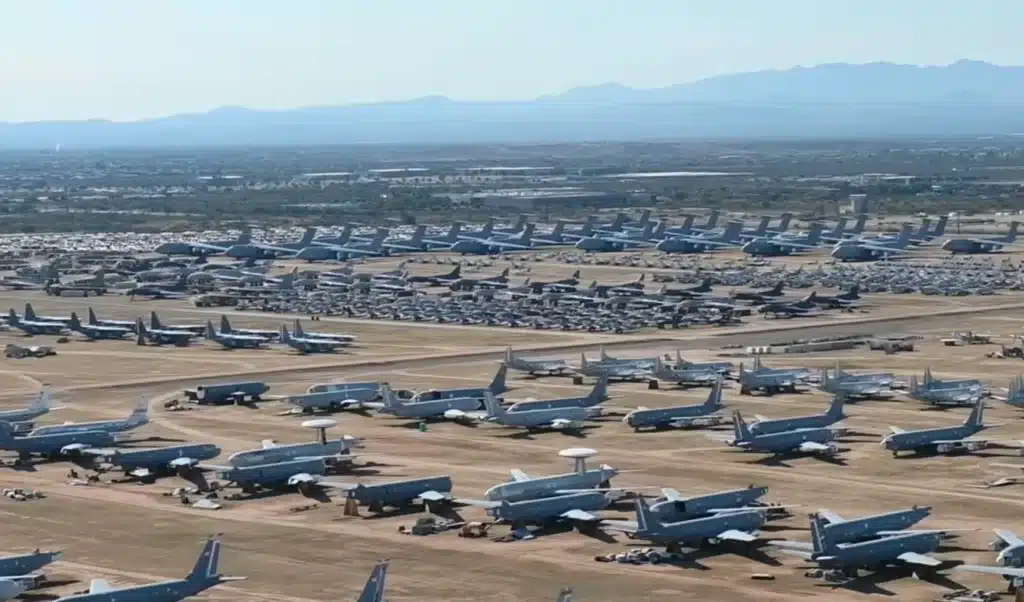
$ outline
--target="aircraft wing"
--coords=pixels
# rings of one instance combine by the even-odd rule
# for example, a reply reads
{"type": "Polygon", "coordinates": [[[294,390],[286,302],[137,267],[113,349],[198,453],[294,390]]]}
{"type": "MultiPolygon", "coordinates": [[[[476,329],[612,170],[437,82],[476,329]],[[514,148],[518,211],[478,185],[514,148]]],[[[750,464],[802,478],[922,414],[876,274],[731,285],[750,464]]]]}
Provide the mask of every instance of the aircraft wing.
{"type": "Polygon", "coordinates": [[[960,240],[966,240],[976,244],[997,246],[1022,247],[1023,245],[1015,243],[1000,242],[991,240],[987,240],[979,238],[977,239],[967,238],[969,239],[957,239],[960,240]]]}
{"type": "Polygon", "coordinates": [[[195,249],[212,250],[210,251],[222,252],[226,251],[227,247],[220,246],[216,245],[212,245],[207,243],[194,242],[192,243],[188,243],[189,247],[195,249]]]}
{"type": "Polygon", "coordinates": [[[783,239],[773,238],[775,239],[765,239],[766,242],[773,245],[783,247],[788,247],[798,249],[814,249],[818,247],[816,245],[812,245],[790,241],[783,239]]]}
{"type": "Polygon", "coordinates": [[[80,450],[80,454],[89,456],[104,457],[111,456],[115,454],[117,450],[110,448],[88,448],[86,449],[80,450]]]}
{"type": "Polygon", "coordinates": [[[672,488],[662,488],[661,491],[662,495],[666,498],[666,500],[675,502],[677,501],[681,501],[684,499],[678,491],[672,488]]]}
{"type": "Polygon", "coordinates": [[[90,581],[89,592],[91,594],[98,594],[116,591],[116,588],[112,587],[105,579],[94,579],[90,581]]]}
{"type": "Polygon", "coordinates": [[[901,434],[906,432],[906,430],[902,428],[894,426],[889,426],[889,430],[891,434],[901,434]]]}
{"type": "Polygon", "coordinates": [[[720,533],[717,537],[718,539],[743,542],[747,543],[755,541],[758,537],[748,532],[731,529],[720,533]]]}
{"type": "Polygon", "coordinates": [[[942,561],[930,556],[913,552],[905,552],[896,557],[905,563],[922,566],[934,567],[942,564],[942,561]]]}
{"type": "Polygon", "coordinates": [[[375,255],[380,255],[379,251],[342,246],[326,243],[313,241],[313,245],[325,247],[334,251],[352,254],[375,255]]]}
{"type": "Polygon", "coordinates": [[[804,442],[799,445],[798,449],[800,452],[811,453],[815,453],[824,452],[830,450],[830,446],[821,443],[813,442],[807,441],[809,442],[804,442]]]}
{"type": "Polygon", "coordinates": [[[865,249],[872,251],[895,254],[906,253],[908,249],[902,249],[893,247],[889,247],[881,246],[860,243],[855,246],[860,248],[865,249]]]}
{"type": "Polygon", "coordinates": [[[451,498],[450,494],[445,493],[431,490],[420,493],[417,497],[424,500],[431,501],[439,501],[450,500],[451,498]]]}
{"type": "Polygon", "coordinates": [[[774,544],[771,544],[780,552],[788,555],[797,556],[806,560],[811,560],[813,557],[813,551],[810,549],[806,550],[794,549],[783,547],[779,547],[774,544]]]}
{"type": "Polygon", "coordinates": [[[511,469],[510,472],[512,479],[517,482],[530,480],[530,477],[523,471],[519,469],[511,469]]]}
{"type": "Polygon", "coordinates": [[[273,245],[265,243],[252,243],[252,245],[261,249],[267,250],[285,252],[283,253],[297,254],[299,250],[290,248],[273,245]]]}
{"type": "Polygon", "coordinates": [[[458,498],[452,501],[456,503],[476,507],[487,508],[487,509],[500,507],[503,503],[498,501],[468,499],[458,498]]]}
{"type": "Polygon", "coordinates": [[[825,519],[829,524],[833,524],[843,522],[846,520],[843,517],[826,509],[818,509],[818,515],[825,519]]]}
{"type": "Polygon", "coordinates": [[[331,481],[317,480],[316,485],[323,488],[330,489],[338,489],[344,491],[348,491],[356,488],[358,486],[354,483],[350,483],[331,481]]]}
{"type": "Polygon", "coordinates": [[[585,521],[590,522],[600,520],[597,516],[588,512],[576,509],[572,509],[561,514],[560,517],[580,521],[585,521]]]}
{"type": "Polygon", "coordinates": [[[993,566],[971,565],[965,564],[953,567],[953,570],[959,570],[975,572],[1001,575],[1005,577],[1015,577],[1020,578],[1024,577],[1024,568],[997,566],[993,566]]]}
{"type": "Polygon", "coordinates": [[[1014,533],[1005,530],[995,529],[994,531],[999,539],[1006,543],[1010,547],[1018,546],[1024,544],[1024,540],[1020,538],[1014,533]]]}
{"type": "Polygon", "coordinates": [[[603,520],[601,523],[602,527],[618,531],[632,533],[638,531],[638,524],[636,521],[620,520],[603,520]]]}

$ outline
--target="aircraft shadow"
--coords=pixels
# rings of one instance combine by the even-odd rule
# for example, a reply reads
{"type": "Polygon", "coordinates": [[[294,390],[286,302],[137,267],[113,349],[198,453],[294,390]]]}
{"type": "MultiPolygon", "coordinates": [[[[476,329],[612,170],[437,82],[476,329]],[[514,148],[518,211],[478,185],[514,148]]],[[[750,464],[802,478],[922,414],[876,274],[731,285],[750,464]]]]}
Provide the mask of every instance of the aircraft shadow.
{"type": "Polygon", "coordinates": [[[957,457],[968,456],[986,459],[1016,457],[1016,454],[995,453],[987,451],[962,452],[942,454],[935,451],[917,451],[915,454],[895,456],[894,460],[911,460],[921,458],[950,457],[957,457]]]}
{"type": "Polygon", "coordinates": [[[24,593],[16,599],[23,602],[46,602],[60,599],[62,596],[55,594],[30,592],[28,593],[24,593]]]}
{"type": "MultiPolygon", "coordinates": [[[[46,589],[58,587],[62,587],[80,582],[80,580],[71,578],[61,579],[51,579],[47,578],[37,589],[46,589]]],[[[22,599],[26,598],[23,594],[22,599]]]]}
{"type": "Polygon", "coordinates": [[[526,430],[500,435],[499,436],[509,439],[526,440],[535,440],[535,435],[543,433],[557,433],[565,437],[569,437],[579,439],[587,439],[586,432],[599,428],[599,425],[588,425],[576,430],[546,430],[528,431],[526,430]]]}
{"type": "Polygon", "coordinates": [[[416,514],[436,514],[429,510],[426,505],[416,504],[410,504],[401,506],[386,508],[380,512],[369,513],[361,517],[365,520],[376,520],[406,516],[410,516],[416,514]]]}
{"type": "Polygon", "coordinates": [[[804,458],[809,458],[818,462],[830,464],[838,466],[847,466],[848,464],[846,460],[838,456],[821,456],[809,454],[786,454],[784,455],[774,455],[756,459],[743,461],[746,464],[756,464],[764,466],[777,466],[792,469],[793,465],[787,461],[804,458]]]}

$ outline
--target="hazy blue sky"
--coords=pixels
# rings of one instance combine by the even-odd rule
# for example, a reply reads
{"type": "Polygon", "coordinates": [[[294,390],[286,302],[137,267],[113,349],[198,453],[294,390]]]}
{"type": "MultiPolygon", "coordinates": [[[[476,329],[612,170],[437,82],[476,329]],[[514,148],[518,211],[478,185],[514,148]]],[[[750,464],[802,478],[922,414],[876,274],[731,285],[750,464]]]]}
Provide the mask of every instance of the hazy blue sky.
{"type": "Polygon", "coordinates": [[[130,119],[235,105],[269,108],[405,99],[437,93],[460,99],[522,99],[579,86],[613,81],[639,87],[663,86],[730,72],[835,62],[890,61],[942,65],[965,57],[1003,64],[1024,64],[1024,0],[549,0],[0,0],[0,120],[108,118],[130,119]]]}

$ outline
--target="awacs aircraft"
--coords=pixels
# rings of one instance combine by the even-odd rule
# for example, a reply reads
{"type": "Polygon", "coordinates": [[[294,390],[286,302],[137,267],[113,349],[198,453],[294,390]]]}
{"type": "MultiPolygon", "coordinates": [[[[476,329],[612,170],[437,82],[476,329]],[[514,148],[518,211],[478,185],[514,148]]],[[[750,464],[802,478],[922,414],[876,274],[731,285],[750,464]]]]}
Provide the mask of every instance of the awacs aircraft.
{"type": "Polygon", "coordinates": [[[522,233],[517,236],[511,236],[503,238],[494,237],[488,238],[472,238],[463,236],[449,248],[449,252],[464,254],[490,254],[532,250],[532,238],[535,225],[531,223],[526,225],[522,233]]]}
{"type": "Polygon", "coordinates": [[[906,565],[933,568],[940,566],[942,562],[929,555],[937,550],[941,542],[941,534],[934,531],[911,532],[902,533],[857,543],[840,543],[833,539],[826,528],[826,522],[820,515],[812,514],[810,520],[812,538],[812,548],[811,552],[782,548],[786,553],[799,556],[817,564],[820,568],[838,573],[847,578],[857,578],[859,569],[876,570],[891,566],[906,565]]]}
{"type": "Polygon", "coordinates": [[[112,433],[126,432],[148,424],[148,411],[149,405],[148,400],[142,399],[138,405],[129,416],[123,419],[77,423],[67,423],[56,425],[48,425],[39,427],[31,431],[30,435],[34,436],[101,431],[112,433]]]}
{"type": "Polygon", "coordinates": [[[61,322],[51,322],[22,319],[18,317],[14,309],[10,309],[7,322],[9,326],[20,330],[28,335],[59,335],[65,331],[65,325],[61,322]]]}
{"type": "Polygon", "coordinates": [[[132,329],[116,326],[108,326],[85,324],[81,323],[76,313],[72,311],[70,323],[68,327],[70,331],[79,333],[92,340],[105,340],[122,339],[126,336],[132,333],[132,329]]]}
{"type": "Polygon", "coordinates": [[[150,330],[146,328],[140,317],[136,326],[137,336],[137,344],[144,345],[147,343],[153,343],[159,345],[170,344],[181,347],[187,346],[197,335],[191,331],[183,330],[159,329],[150,330]]]}
{"type": "Polygon", "coordinates": [[[750,432],[756,436],[788,432],[800,429],[812,429],[828,427],[844,419],[843,405],[846,399],[841,395],[835,395],[827,411],[821,414],[775,419],[770,420],[761,416],[756,416],[757,421],[749,425],[750,432]]]}
{"type": "Polygon", "coordinates": [[[783,455],[797,453],[824,456],[830,457],[836,455],[839,451],[834,442],[835,432],[827,428],[812,428],[760,435],[753,434],[737,410],[733,415],[734,427],[734,438],[727,441],[728,445],[747,451],[777,455],[783,455]]]}
{"type": "Polygon", "coordinates": [[[618,474],[618,470],[608,465],[603,464],[597,469],[587,469],[586,458],[596,454],[595,450],[580,448],[570,448],[559,453],[564,457],[574,458],[574,472],[541,477],[531,476],[519,469],[510,470],[511,477],[509,481],[498,484],[488,489],[485,494],[485,499],[492,501],[506,500],[512,502],[566,494],[599,488],[603,490],[612,490],[610,480],[618,474]]]}
{"type": "Polygon", "coordinates": [[[683,366],[684,367],[672,368],[666,366],[660,358],[656,358],[652,374],[657,379],[685,386],[696,385],[711,385],[720,381],[721,375],[717,369],[711,368],[695,368],[683,366]]]}
{"type": "Polygon", "coordinates": [[[881,444],[883,448],[892,452],[894,457],[901,451],[924,452],[932,452],[943,454],[974,451],[985,448],[988,444],[988,440],[972,439],[973,435],[987,428],[983,423],[984,399],[979,399],[968,417],[962,425],[908,431],[895,427],[890,427],[891,433],[883,438],[881,444]]]}
{"type": "Polygon", "coordinates": [[[50,458],[59,458],[66,455],[76,455],[85,449],[112,445],[116,439],[113,433],[99,430],[93,431],[60,433],[45,435],[31,435],[20,437],[14,437],[13,425],[6,422],[0,422],[0,450],[17,452],[19,456],[19,461],[26,461],[33,455],[41,455],[50,458]]]}
{"type": "Polygon", "coordinates": [[[442,419],[463,422],[477,420],[472,413],[478,411],[482,408],[483,404],[479,397],[464,397],[446,398],[424,401],[405,401],[396,399],[388,384],[382,384],[380,388],[383,405],[379,411],[383,413],[406,419],[442,419]]]}
{"type": "Polygon", "coordinates": [[[584,428],[584,423],[594,415],[593,409],[578,407],[527,410],[514,412],[508,411],[500,405],[492,394],[488,390],[484,395],[484,404],[487,414],[488,421],[507,427],[524,428],[528,430],[548,430],[579,431],[584,428]]]}
{"type": "Polygon", "coordinates": [[[136,324],[137,320],[125,320],[103,319],[99,319],[93,309],[89,306],[87,316],[87,324],[91,326],[116,327],[127,329],[132,332],[135,332],[136,324]]]}
{"type": "Polygon", "coordinates": [[[213,326],[208,320],[206,338],[221,345],[226,348],[232,349],[241,348],[255,348],[262,347],[267,340],[263,336],[221,333],[218,333],[213,326]]]}
{"type": "Polygon", "coordinates": [[[227,582],[244,580],[246,577],[232,577],[224,576],[219,573],[219,563],[221,547],[221,540],[219,536],[214,536],[207,541],[192,571],[185,578],[142,585],[119,588],[112,587],[104,579],[92,579],[88,592],[60,598],[55,602],[177,602],[199,594],[208,589],[227,582]]]}
{"type": "Polygon", "coordinates": [[[370,484],[331,484],[332,487],[345,491],[347,498],[367,507],[373,512],[382,512],[385,507],[405,507],[414,502],[423,502],[426,506],[453,501],[451,493],[453,486],[450,476],[436,476],[432,477],[419,478],[370,484]]]}
{"type": "Polygon", "coordinates": [[[535,376],[541,375],[558,376],[566,375],[572,371],[572,367],[564,360],[534,360],[522,358],[515,356],[510,346],[506,351],[505,362],[508,367],[513,370],[535,376]]]}
{"type": "Polygon", "coordinates": [[[283,323],[280,327],[280,342],[302,353],[330,353],[347,344],[340,341],[316,338],[308,336],[292,335],[283,323]]]}
{"type": "Polygon", "coordinates": [[[754,256],[784,256],[803,251],[807,251],[817,248],[821,242],[821,233],[824,227],[819,223],[813,223],[807,235],[797,236],[778,236],[770,238],[756,238],[744,244],[741,250],[746,254],[754,256]]]}
{"type": "Polygon", "coordinates": [[[878,241],[870,239],[857,239],[839,242],[829,254],[834,258],[841,261],[872,261],[905,253],[910,243],[911,225],[904,224],[897,238],[878,241]]]}
{"type": "Polygon", "coordinates": [[[30,421],[46,414],[53,408],[52,403],[52,394],[46,389],[42,390],[31,404],[21,409],[0,411],[0,422],[16,423],[30,421]]]}
{"type": "Polygon", "coordinates": [[[236,244],[225,249],[224,254],[229,257],[240,258],[270,259],[280,257],[294,255],[311,244],[316,233],[316,228],[310,227],[305,229],[301,238],[295,242],[276,245],[265,243],[258,243],[236,244]]]}
{"type": "Polygon", "coordinates": [[[636,529],[631,533],[632,538],[646,540],[656,544],[663,545],[671,552],[681,552],[682,547],[699,547],[710,540],[749,543],[756,541],[757,535],[765,521],[765,509],[740,510],[675,522],[663,522],[652,512],[645,499],[641,496],[635,500],[636,512],[636,529]]]}
{"type": "Polygon", "coordinates": [[[208,242],[175,242],[162,244],[155,249],[154,252],[166,255],[183,255],[202,256],[222,253],[232,246],[247,244],[251,241],[251,231],[246,227],[235,240],[231,240],[208,242]]]}
{"type": "Polygon", "coordinates": [[[704,403],[652,409],[642,407],[630,412],[623,418],[624,422],[636,431],[646,428],[660,429],[669,427],[674,428],[680,428],[700,426],[713,426],[721,423],[723,418],[714,414],[724,408],[721,399],[721,381],[717,380],[704,403]]]}
{"type": "Polygon", "coordinates": [[[192,471],[203,461],[210,460],[220,455],[222,449],[212,444],[186,444],[161,448],[126,450],[110,449],[85,449],[81,454],[93,457],[96,464],[106,464],[122,470],[126,476],[145,479],[171,475],[177,475],[189,481],[194,481],[192,471]]]}
{"type": "Polygon", "coordinates": [[[743,240],[739,237],[743,227],[741,222],[729,222],[721,234],[710,234],[682,237],[672,237],[664,239],[655,246],[657,250],[667,253],[699,253],[714,249],[734,247],[741,245],[743,240]]]}
{"type": "Polygon", "coordinates": [[[1017,233],[1020,222],[1013,221],[1006,236],[967,238],[951,238],[942,243],[941,248],[954,254],[978,254],[999,251],[1006,247],[1021,247],[1016,243],[1017,233]]]}

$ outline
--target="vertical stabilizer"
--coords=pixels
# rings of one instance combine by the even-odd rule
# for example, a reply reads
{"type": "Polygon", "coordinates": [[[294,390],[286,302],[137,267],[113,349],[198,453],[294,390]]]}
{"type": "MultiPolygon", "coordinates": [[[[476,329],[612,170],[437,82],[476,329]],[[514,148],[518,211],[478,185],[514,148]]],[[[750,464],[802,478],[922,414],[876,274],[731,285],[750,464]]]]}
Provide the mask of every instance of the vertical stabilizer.
{"type": "Polygon", "coordinates": [[[389,563],[385,561],[378,564],[374,567],[357,601],[358,602],[383,602],[383,598],[386,585],[386,579],[389,563]]]}
{"type": "Polygon", "coordinates": [[[506,380],[508,368],[507,364],[503,362],[499,367],[488,388],[490,392],[496,395],[502,394],[507,391],[506,380]]]}

